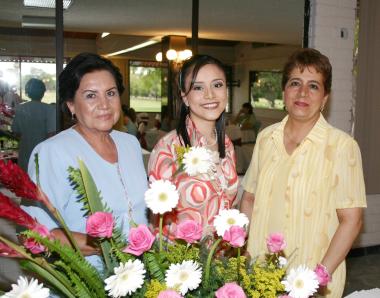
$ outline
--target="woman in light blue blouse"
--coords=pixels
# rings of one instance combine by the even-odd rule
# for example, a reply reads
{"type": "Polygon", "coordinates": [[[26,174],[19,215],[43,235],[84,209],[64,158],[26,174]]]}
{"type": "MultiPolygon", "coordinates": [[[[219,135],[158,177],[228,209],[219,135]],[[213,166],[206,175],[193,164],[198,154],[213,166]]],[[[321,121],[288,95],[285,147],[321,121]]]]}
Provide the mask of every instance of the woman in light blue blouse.
{"type": "MultiPolygon", "coordinates": [[[[41,143],[34,149],[29,162],[28,172],[32,179],[36,181],[34,154],[38,152],[39,160],[39,178],[42,189],[62,215],[69,228],[73,233],[84,255],[91,256],[88,260],[100,269],[100,258],[96,256],[98,251],[91,243],[91,239],[85,233],[86,218],[82,209],[82,204],[77,202],[77,194],[73,189],[68,179],[68,167],[78,168],[78,159],[83,160],[89,170],[104,201],[118,220],[123,231],[127,234],[129,229],[129,223],[133,221],[138,224],[146,222],[146,213],[144,199],[144,193],[147,188],[147,178],[143,163],[141,148],[136,138],[128,134],[112,130],[113,125],[118,121],[120,114],[120,96],[124,90],[122,82],[122,77],[118,69],[108,60],[95,54],[82,53],[71,60],[59,77],[59,95],[61,103],[76,121],[74,126],[41,143]]],[[[68,242],[67,238],[56,222],[39,206],[24,206],[25,210],[49,228],[53,236],[63,242],[68,242]]]]}

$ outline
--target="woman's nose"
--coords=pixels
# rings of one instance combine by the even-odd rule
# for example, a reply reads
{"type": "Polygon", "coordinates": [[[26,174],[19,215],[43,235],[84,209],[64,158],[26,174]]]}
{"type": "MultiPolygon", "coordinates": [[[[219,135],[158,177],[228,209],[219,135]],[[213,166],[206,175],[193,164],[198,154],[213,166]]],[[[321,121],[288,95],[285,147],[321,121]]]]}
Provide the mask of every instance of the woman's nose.
{"type": "Polygon", "coordinates": [[[307,86],[303,85],[302,85],[300,89],[300,95],[303,97],[307,95],[308,94],[308,90],[307,86]]]}
{"type": "Polygon", "coordinates": [[[204,98],[209,99],[213,98],[213,94],[211,88],[205,88],[204,91],[204,98]]]}
{"type": "Polygon", "coordinates": [[[99,96],[99,107],[104,108],[108,108],[109,106],[109,101],[106,95],[103,95],[99,96]]]}

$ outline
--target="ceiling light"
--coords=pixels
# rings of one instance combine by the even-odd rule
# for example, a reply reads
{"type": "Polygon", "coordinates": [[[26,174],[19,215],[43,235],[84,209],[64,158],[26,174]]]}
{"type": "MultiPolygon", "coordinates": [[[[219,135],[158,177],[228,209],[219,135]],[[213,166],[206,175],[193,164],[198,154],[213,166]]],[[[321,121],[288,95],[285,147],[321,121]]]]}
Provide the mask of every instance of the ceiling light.
{"type": "MultiPolygon", "coordinates": [[[[162,42],[164,46],[165,49],[168,49],[165,55],[167,59],[167,60],[171,61],[175,63],[181,63],[192,56],[192,52],[191,50],[186,48],[186,36],[182,36],[168,35],[170,36],[165,36],[162,38],[162,42]]],[[[162,55],[164,55],[160,52],[156,54],[156,61],[162,62],[162,55]]]]}
{"type": "Polygon", "coordinates": [[[155,57],[156,61],[161,62],[162,62],[162,52],[158,52],[155,57]]]}
{"type": "Polygon", "coordinates": [[[152,39],[150,40],[149,40],[140,44],[127,48],[126,49],[111,53],[104,55],[107,56],[113,56],[118,55],[129,52],[149,46],[160,42],[160,40],[158,39],[152,39]]]}
{"type": "Polygon", "coordinates": [[[109,35],[111,33],[107,32],[103,32],[101,35],[101,38],[103,38],[109,35]]]}
{"type": "MultiPolygon", "coordinates": [[[[23,0],[24,6],[29,7],[48,8],[55,8],[55,0],[23,0]]],[[[73,1],[71,0],[63,0],[63,7],[64,9],[68,9],[72,4],[73,1]]]]}
{"type": "Polygon", "coordinates": [[[55,18],[53,17],[46,17],[26,16],[22,16],[22,27],[33,28],[55,28],[55,18]]]}

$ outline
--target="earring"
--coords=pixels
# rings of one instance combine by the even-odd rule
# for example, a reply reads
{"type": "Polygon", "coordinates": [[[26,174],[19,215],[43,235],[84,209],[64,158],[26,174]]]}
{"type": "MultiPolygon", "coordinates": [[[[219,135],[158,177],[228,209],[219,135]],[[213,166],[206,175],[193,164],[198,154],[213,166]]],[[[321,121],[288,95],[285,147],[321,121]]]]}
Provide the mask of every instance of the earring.
{"type": "Polygon", "coordinates": [[[324,106],[325,105],[321,106],[320,110],[321,114],[324,110],[324,106]]]}
{"type": "Polygon", "coordinates": [[[71,113],[71,119],[74,120],[75,118],[75,113],[71,113]]]}

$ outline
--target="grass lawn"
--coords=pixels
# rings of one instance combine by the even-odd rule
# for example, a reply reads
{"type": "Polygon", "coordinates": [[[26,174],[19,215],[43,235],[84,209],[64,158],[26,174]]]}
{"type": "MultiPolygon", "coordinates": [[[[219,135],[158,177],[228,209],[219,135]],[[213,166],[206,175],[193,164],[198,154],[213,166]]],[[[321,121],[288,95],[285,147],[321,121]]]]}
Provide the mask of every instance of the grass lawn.
{"type": "Polygon", "coordinates": [[[139,98],[135,97],[131,97],[130,102],[130,107],[132,107],[137,112],[155,112],[160,113],[161,111],[161,100],[149,99],[139,98]]]}

